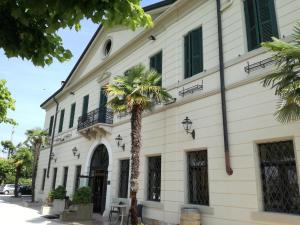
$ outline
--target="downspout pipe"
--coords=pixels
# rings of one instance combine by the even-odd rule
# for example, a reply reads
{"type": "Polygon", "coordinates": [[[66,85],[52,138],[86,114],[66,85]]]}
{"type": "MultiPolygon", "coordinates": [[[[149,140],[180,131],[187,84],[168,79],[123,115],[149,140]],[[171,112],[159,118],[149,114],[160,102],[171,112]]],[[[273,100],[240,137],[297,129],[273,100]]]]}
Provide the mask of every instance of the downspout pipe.
{"type": "Polygon", "coordinates": [[[57,116],[58,114],[59,104],[55,97],[52,98],[53,100],[56,104],[56,109],[55,113],[54,122],[52,133],[50,147],[50,149],[48,163],[47,174],[47,178],[49,178],[49,174],[51,162],[51,157],[53,150],[53,146],[55,133],[56,127],[57,116]]]}
{"type": "Polygon", "coordinates": [[[225,77],[224,57],[223,44],[222,23],[221,8],[221,4],[220,0],[216,0],[217,6],[217,21],[218,35],[219,55],[219,61],[220,79],[221,99],[222,112],[223,130],[224,145],[225,157],[225,161],[226,171],[229,176],[233,174],[233,169],[232,171],[231,165],[229,147],[228,132],[227,113],[226,100],[225,77]]]}

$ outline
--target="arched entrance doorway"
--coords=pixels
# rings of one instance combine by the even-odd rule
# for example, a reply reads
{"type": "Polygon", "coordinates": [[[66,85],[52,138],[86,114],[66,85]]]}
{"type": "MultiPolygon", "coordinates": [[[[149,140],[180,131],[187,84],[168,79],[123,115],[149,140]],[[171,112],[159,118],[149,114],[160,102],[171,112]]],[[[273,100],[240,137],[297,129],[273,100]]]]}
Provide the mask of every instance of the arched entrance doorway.
{"type": "Polygon", "coordinates": [[[107,177],[108,171],[107,171],[109,163],[109,156],[106,148],[105,145],[101,144],[96,147],[96,148],[91,159],[90,168],[89,181],[89,185],[92,189],[93,197],[93,211],[96,213],[103,213],[105,209],[106,196],[107,188],[107,177]]]}

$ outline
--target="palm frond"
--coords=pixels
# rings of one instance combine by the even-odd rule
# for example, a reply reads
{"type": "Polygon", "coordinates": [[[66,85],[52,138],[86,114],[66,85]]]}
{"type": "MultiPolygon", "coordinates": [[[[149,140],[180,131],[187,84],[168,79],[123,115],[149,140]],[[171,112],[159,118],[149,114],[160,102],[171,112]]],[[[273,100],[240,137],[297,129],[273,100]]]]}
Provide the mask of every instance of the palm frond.
{"type": "Polygon", "coordinates": [[[134,105],[138,105],[144,109],[150,108],[154,103],[158,103],[167,102],[173,98],[165,89],[161,87],[160,83],[161,79],[161,75],[154,70],[147,70],[145,66],[141,64],[136,65],[128,70],[124,76],[117,76],[113,79],[113,83],[108,85],[106,89],[107,94],[112,97],[108,104],[114,111],[119,112],[130,111],[134,105]]]}

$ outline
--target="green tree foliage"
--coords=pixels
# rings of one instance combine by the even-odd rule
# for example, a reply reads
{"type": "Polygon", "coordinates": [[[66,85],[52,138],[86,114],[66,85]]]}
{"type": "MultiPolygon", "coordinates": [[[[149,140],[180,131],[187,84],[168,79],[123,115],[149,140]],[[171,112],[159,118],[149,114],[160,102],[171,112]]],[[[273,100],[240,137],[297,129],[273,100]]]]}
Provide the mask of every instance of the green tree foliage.
{"type": "Polygon", "coordinates": [[[167,89],[161,87],[160,83],[161,79],[161,75],[154,70],[147,70],[144,65],[140,64],[126,71],[126,75],[120,76],[116,76],[113,81],[113,83],[106,86],[106,91],[108,95],[112,97],[108,104],[115,112],[129,112],[131,115],[131,175],[130,179],[131,213],[131,225],[138,225],[137,210],[137,200],[136,196],[138,191],[139,163],[139,157],[141,146],[141,129],[142,115],[143,111],[149,109],[155,104],[167,102],[172,99],[171,95],[165,90],[167,89]]]}
{"type": "Polygon", "coordinates": [[[295,27],[295,32],[293,35],[294,41],[290,43],[284,41],[273,37],[273,41],[264,43],[262,45],[270,50],[275,53],[274,58],[277,63],[277,71],[265,77],[263,81],[263,86],[268,87],[275,89],[275,93],[280,99],[276,113],[275,111],[275,116],[277,120],[283,123],[286,123],[299,120],[300,118],[300,22],[295,27]]]}
{"type": "Polygon", "coordinates": [[[33,129],[27,130],[25,134],[27,138],[25,142],[26,145],[29,146],[32,151],[33,156],[32,173],[32,202],[36,201],[35,200],[35,184],[37,173],[37,168],[39,159],[40,151],[42,145],[47,143],[48,132],[39,128],[37,128],[33,129]]]}
{"type": "Polygon", "coordinates": [[[0,185],[4,183],[10,183],[15,180],[10,178],[14,177],[14,170],[15,170],[13,165],[10,160],[2,158],[0,158],[0,185]]]}
{"type": "Polygon", "coordinates": [[[1,23],[0,30],[0,48],[3,48],[7,57],[20,57],[32,61],[34,65],[43,66],[46,64],[51,64],[54,58],[62,62],[71,58],[71,52],[63,47],[62,39],[56,32],[61,28],[71,28],[75,27],[76,31],[80,29],[80,21],[85,18],[90,19],[95,23],[100,23],[107,26],[121,25],[135,29],[139,26],[151,26],[152,22],[151,17],[145,13],[140,5],[140,0],[96,0],[92,1],[84,0],[62,1],[40,0],[0,0],[0,19],[1,23]]]}
{"type": "MultiPolygon", "coordinates": [[[[2,123],[6,123],[14,125],[16,125],[16,122],[12,119],[7,117],[8,112],[9,108],[11,110],[15,110],[15,101],[11,95],[10,91],[9,91],[5,85],[6,85],[6,81],[4,80],[0,80],[0,124],[2,123]]],[[[1,3],[0,5],[0,14],[1,12],[1,3]]],[[[1,33],[0,35],[0,44],[1,42],[1,33]]],[[[0,22],[1,20],[1,13],[0,15],[0,22]]],[[[1,27],[0,25],[0,29],[1,31],[1,27]]]]}
{"type": "Polygon", "coordinates": [[[26,169],[31,167],[32,162],[33,158],[32,156],[32,152],[28,147],[24,146],[19,146],[17,149],[16,153],[11,157],[12,162],[15,168],[15,192],[14,190],[15,197],[18,197],[17,186],[19,183],[19,179],[21,178],[22,174],[26,173],[26,169]]]}
{"type": "Polygon", "coordinates": [[[7,153],[7,158],[11,158],[9,157],[14,154],[16,149],[16,148],[12,142],[13,141],[7,140],[3,141],[1,141],[2,148],[2,152],[5,153],[7,153]]]}

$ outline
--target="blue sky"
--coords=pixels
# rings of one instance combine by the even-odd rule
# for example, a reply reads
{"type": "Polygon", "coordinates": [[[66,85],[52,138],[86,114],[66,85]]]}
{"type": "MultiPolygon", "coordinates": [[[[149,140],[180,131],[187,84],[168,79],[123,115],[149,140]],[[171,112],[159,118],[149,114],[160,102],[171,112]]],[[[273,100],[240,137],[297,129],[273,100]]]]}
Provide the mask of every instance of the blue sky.
{"type": "MultiPolygon", "coordinates": [[[[3,50],[0,48],[0,79],[4,79],[7,80],[7,86],[16,100],[16,111],[9,111],[9,116],[17,120],[18,124],[14,129],[13,142],[17,144],[25,139],[24,133],[28,129],[38,127],[43,127],[45,112],[40,108],[40,104],[48,97],[60,87],[62,81],[66,78],[89,41],[96,30],[98,26],[88,21],[83,21],[81,30],[78,32],[69,29],[58,31],[63,40],[64,46],[72,51],[74,57],[69,61],[64,63],[60,63],[56,61],[51,65],[43,68],[33,66],[31,62],[16,58],[12,58],[8,59],[4,54],[3,50]]],[[[11,140],[12,126],[8,125],[0,124],[0,140],[11,140]]],[[[142,3],[143,6],[157,2],[160,0],[143,0],[142,3]]]]}

